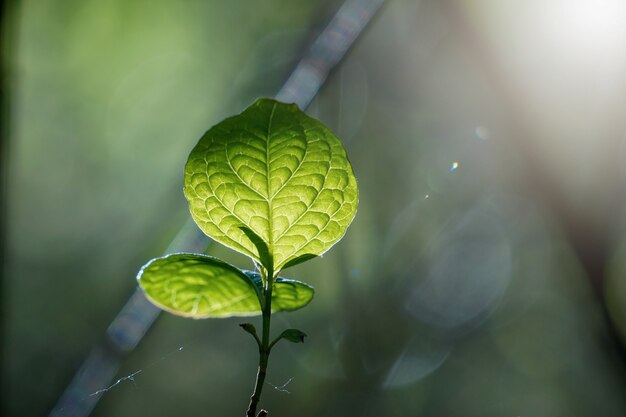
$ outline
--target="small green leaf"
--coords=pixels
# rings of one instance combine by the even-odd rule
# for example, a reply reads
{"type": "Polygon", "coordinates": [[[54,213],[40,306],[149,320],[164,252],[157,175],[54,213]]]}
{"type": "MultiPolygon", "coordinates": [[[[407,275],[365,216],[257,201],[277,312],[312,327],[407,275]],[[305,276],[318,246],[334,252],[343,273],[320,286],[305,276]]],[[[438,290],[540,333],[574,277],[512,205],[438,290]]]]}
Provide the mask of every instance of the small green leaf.
{"type": "MultiPolygon", "coordinates": [[[[183,317],[202,318],[214,318],[238,316],[256,316],[261,314],[260,297],[262,287],[260,274],[250,271],[242,271],[235,267],[218,259],[206,255],[183,253],[178,253],[151,260],[140,271],[137,277],[140,286],[150,301],[164,310],[183,317]]],[[[314,289],[306,283],[279,277],[274,281],[272,297],[272,312],[297,310],[310,302],[314,294],[314,289]]]]}
{"type": "Polygon", "coordinates": [[[238,325],[245,331],[256,337],[258,337],[255,326],[251,323],[242,323],[238,325]]]}
{"type": "Polygon", "coordinates": [[[284,267],[323,253],[341,239],[356,213],[358,197],[357,183],[343,147],[338,138],[321,123],[301,112],[295,104],[285,104],[269,99],[260,99],[239,115],[227,119],[210,129],[191,152],[185,168],[185,195],[189,203],[192,216],[201,229],[213,239],[251,257],[276,273],[284,267]],[[262,251],[258,242],[256,236],[266,244],[262,251]]]}
{"type": "Polygon", "coordinates": [[[257,288],[248,277],[236,268],[218,259],[205,255],[180,253],[168,255],[164,257],[153,259],[141,269],[137,277],[139,284],[150,301],[159,307],[176,315],[195,318],[212,318],[238,316],[252,316],[260,314],[260,306],[257,294],[257,288]]]}
{"type": "Polygon", "coordinates": [[[304,343],[304,339],[307,335],[303,332],[297,329],[288,329],[284,331],[281,334],[278,339],[284,339],[289,341],[293,343],[304,343]]]}
{"type": "Polygon", "coordinates": [[[257,333],[255,326],[251,323],[242,323],[238,325],[243,329],[243,330],[252,335],[256,342],[260,349],[262,343],[257,333]]]}
{"type": "MultiPolygon", "coordinates": [[[[272,312],[287,311],[293,311],[304,307],[314,298],[314,288],[308,284],[295,280],[281,277],[277,277],[274,282],[272,296],[272,312]]],[[[262,280],[260,275],[254,271],[243,271],[255,284],[260,290],[262,287],[262,280]]]]}

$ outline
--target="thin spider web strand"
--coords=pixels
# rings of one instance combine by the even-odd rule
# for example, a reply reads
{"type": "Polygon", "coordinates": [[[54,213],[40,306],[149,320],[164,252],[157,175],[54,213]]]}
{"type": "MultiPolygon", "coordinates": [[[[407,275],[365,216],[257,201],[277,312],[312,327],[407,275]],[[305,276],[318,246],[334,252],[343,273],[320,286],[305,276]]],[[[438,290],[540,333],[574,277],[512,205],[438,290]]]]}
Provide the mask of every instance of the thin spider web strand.
{"type": "Polygon", "coordinates": [[[294,379],[296,377],[291,377],[283,384],[279,386],[277,386],[273,384],[270,382],[266,382],[266,384],[270,385],[272,388],[280,392],[286,393],[287,394],[291,394],[291,392],[289,390],[285,389],[294,379]]]}
{"type": "Polygon", "coordinates": [[[145,367],[120,378],[116,382],[105,388],[100,389],[88,395],[90,397],[99,395],[107,392],[124,382],[129,381],[135,384],[135,376],[143,372],[148,370],[153,367],[167,359],[174,354],[184,351],[184,346],[181,346],[176,349],[163,356],[157,360],[151,363],[145,367]]]}
{"type": "MultiPolygon", "coordinates": [[[[184,350],[184,346],[181,346],[170,352],[146,366],[120,378],[112,384],[107,387],[99,389],[86,395],[81,401],[85,401],[89,399],[89,397],[100,397],[114,388],[123,383],[129,381],[133,383],[136,387],[135,381],[135,377],[140,374],[159,364],[173,355],[184,350]]],[[[57,411],[63,415],[73,415],[73,409],[61,408],[57,411]]]]}

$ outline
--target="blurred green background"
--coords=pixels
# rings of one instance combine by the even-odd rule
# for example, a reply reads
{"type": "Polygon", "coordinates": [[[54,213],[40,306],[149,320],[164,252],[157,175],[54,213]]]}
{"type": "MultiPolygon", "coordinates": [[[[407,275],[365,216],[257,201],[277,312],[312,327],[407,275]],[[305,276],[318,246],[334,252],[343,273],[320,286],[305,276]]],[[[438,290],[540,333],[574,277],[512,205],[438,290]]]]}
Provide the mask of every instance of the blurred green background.
{"type": "MultiPolygon", "coordinates": [[[[261,404],[274,416],[626,416],[626,71],[626,6],[619,0],[544,1],[483,0],[389,0],[308,108],[344,140],[359,181],[361,206],[344,240],[324,256],[283,273],[316,286],[316,299],[305,310],[275,316],[274,330],[293,325],[310,334],[304,345],[279,344],[271,358],[268,380],[283,391],[267,386],[261,404]]],[[[93,345],[101,341],[108,325],[136,287],[135,273],[149,258],[160,255],[188,216],[182,190],[183,166],[189,151],[208,127],[248,106],[256,97],[274,95],[307,48],[341,5],[339,1],[120,1],[37,0],[10,3],[4,10],[4,58],[9,74],[9,108],[5,199],[7,227],[3,300],[2,416],[35,416],[48,414],[93,345]]],[[[163,314],[136,350],[123,363],[119,377],[143,371],[103,395],[92,416],[243,416],[253,386],[257,359],[254,342],[238,328],[239,319],[194,321],[163,314]]],[[[250,262],[215,244],[208,251],[246,268],[250,262]]]]}

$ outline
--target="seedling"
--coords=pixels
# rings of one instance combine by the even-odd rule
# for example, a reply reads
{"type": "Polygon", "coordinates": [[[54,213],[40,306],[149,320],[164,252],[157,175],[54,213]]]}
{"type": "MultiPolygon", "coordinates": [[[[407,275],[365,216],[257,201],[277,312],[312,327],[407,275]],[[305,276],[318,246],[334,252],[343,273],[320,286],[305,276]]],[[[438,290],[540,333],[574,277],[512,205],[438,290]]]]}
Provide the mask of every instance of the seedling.
{"type": "Polygon", "coordinates": [[[262,315],[262,330],[260,336],[252,323],[240,323],[243,330],[252,335],[258,346],[259,363],[254,390],[246,413],[246,417],[261,417],[268,414],[265,410],[256,413],[267,371],[269,355],[275,344],[283,339],[293,343],[303,343],[306,333],[296,329],[287,329],[272,340],[270,336],[271,314],[280,311],[294,311],[307,305],[314,296],[314,288],[305,283],[278,276],[282,270],[323,254],[342,238],[356,213],[358,198],[357,182],[340,140],[319,121],[306,115],[294,104],[286,104],[270,99],[259,99],[239,115],[226,119],[206,132],[191,152],[185,167],[184,191],[193,219],[207,236],[251,258],[256,269],[252,271],[242,270],[219,259],[202,254],[178,253],[151,260],[140,271],[137,278],[148,299],[157,306],[173,314],[196,319],[262,315]]]}

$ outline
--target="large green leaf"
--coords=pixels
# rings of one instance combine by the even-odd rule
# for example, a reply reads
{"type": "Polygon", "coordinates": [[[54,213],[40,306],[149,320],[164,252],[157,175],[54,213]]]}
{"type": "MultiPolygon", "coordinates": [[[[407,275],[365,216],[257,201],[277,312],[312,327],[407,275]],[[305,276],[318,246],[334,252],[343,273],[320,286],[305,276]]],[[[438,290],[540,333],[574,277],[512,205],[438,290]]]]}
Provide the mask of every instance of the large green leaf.
{"type": "Polygon", "coordinates": [[[323,253],[341,239],[356,213],[358,198],[357,183],[343,147],[338,138],[321,123],[301,112],[295,104],[285,104],[269,99],[260,99],[239,115],[227,119],[210,129],[191,152],[185,168],[185,195],[189,202],[192,216],[201,229],[213,239],[253,258],[275,271],[323,253]]]}
{"type": "MultiPolygon", "coordinates": [[[[151,260],[140,271],[137,277],[139,284],[150,301],[159,307],[176,315],[195,318],[213,318],[237,316],[253,316],[262,314],[258,295],[261,291],[261,279],[255,272],[241,271],[235,267],[220,260],[206,255],[179,253],[151,260]]],[[[303,307],[310,302],[314,294],[314,289],[305,283],[280,277],[274,282],[272,298],[272,312],[292,311],[303,307]]]]}

